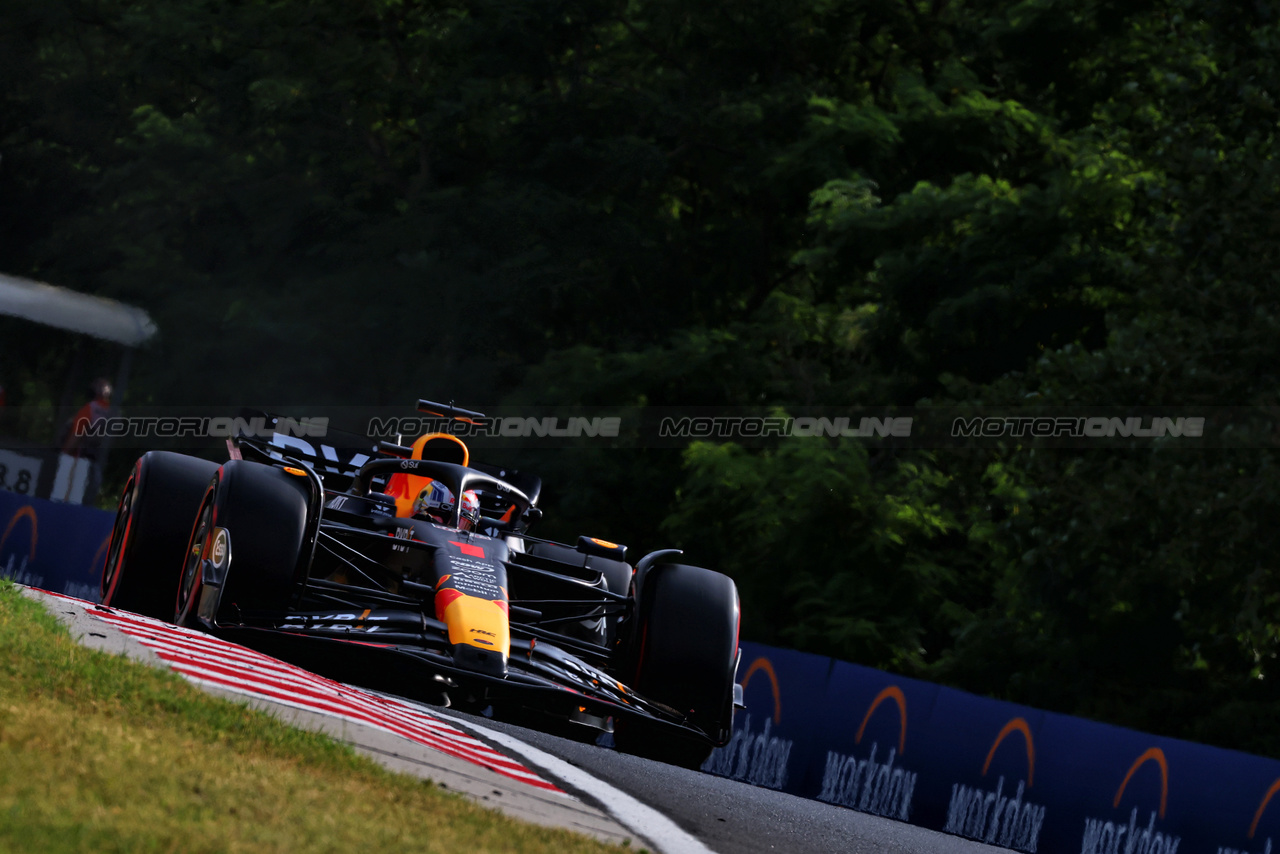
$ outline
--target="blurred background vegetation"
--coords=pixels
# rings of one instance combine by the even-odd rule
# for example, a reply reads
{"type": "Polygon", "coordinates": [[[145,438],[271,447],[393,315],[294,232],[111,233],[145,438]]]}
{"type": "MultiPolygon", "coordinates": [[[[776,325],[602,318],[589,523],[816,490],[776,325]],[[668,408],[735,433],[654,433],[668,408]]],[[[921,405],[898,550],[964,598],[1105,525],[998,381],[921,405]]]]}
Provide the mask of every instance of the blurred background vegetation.
{"type": "MultiPolygon", "coordinates": [[[[137,359],[126,404],[409,404],[420,395],[472,405],[735,406],[785,412],[800,407],[962,405],[1276,405],[1280,328],[1280,174],[1275,153],[1280,85],[1280,28],[1274,4],[1200,0],[991,2],[987,0],[160,0],[50,0],[0,5],[0,270],[123,300],[150,311],[162,333],[137,359]]],[[[530,454],[546,481],[549,518],[638,547],[673,544],[739,580],[748,638],[832,655],[1006,699],[1280,757],[1280,525],[1274,426],[1262,423],[1235,432],[1235,446],[1189,451],[1155,442],[1141,450],[897,449],[818,439],[530,454]]],[[[31,371],[31,361],[66,359],[61,348],[15,333],[0,346],[0,371],[31,371]]],[[[9,379],[9,406],[38,403],[50,391],[9,379]]]]}

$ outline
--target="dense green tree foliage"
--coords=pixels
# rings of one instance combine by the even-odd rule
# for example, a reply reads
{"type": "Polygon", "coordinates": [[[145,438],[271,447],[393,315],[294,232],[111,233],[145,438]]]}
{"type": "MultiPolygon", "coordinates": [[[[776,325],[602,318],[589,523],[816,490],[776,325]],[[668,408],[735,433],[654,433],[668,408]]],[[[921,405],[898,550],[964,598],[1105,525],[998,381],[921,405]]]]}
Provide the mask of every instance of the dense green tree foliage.
{"type": "Polygon", "coordinates": [[[750,637],[840,656],[1032,704],[1280,756],[1274,729],[1251,725],[1280,709],[1277,454],[1265,407],[1276,406],[1280,227],[1276,146],[1280,24],[1268,3],[1231,7],[1205,0],[1107,3],[868,0],[752,0],[731,4],[652,0],[365,0],[56,1],[0,7],[0,269],[139,303],[156,316],[163,338],[140,362],[132,402],[396,403],[427,393],[474,404],[725,407],[767,415],[856,406],[1254,406],[1221,447],[1190,449],[1159,440],[1121,449],[1046,449],[1025,441],[950,450],[798,436],[768,443],[694,442],[684,448],[587,446],[573,454],[534,449],[525,458],[548,479],[549,529],[647,543],[666,538],[739,580],[750,637]]]}

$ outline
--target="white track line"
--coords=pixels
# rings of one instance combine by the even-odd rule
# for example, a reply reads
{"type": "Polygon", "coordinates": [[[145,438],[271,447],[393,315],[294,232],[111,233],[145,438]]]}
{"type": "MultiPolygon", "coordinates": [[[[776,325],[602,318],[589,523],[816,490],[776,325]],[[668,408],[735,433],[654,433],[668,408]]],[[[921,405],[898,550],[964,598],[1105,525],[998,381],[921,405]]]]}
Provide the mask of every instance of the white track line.
{"type": "Polygon", "coordinates": [[[714,854],[701,841],[679,827],[674,821],[630,795],[563,760],[509,735],[442,712],[436,713],[504,747],[569,785],[587,793],[597,800],[614,819],[650,843],[660,854],[714,854]]]}

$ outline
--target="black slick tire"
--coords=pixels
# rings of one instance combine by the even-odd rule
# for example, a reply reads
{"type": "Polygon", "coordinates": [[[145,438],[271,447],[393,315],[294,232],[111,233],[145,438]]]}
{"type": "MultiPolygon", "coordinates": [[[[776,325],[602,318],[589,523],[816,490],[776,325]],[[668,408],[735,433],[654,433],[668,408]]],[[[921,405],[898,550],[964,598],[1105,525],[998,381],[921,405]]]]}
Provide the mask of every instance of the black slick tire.
{"type": "Polygon", "coordinates": [[[219,464],[210,461],[171,452],[151,451],[137,461],[122,493],[103,571],[101,589],[104,604],[163,620],[172,619],[178,577],[193,521],[203,493],[219,464]]]}
{"type": "MultiPolygon", "coordinates": [[[[310,487],[307,475],[291,474],[281,468],[247,461],[229,461],[219,469],[203,502],[204,524],[196,523],[189,533],[193,539],[199,534],[208,540],[215,527],[226,529],[230,543],[230,561],[221,585],[219,614],[285,610],[305,580],[306,567],[300,562],[306,533],[310,487]]],[[[176,605],[179,614],[191,614],[199,582],[185,566],[183,577],[176,605]]],[[[191,541],[187,550],[193,556],[207,544],[191,541]]]]}
{"type": "Polygon", "coordinates": [[[615,723],[615,742],[619,749],[685,767],[698,767],[709,755],[714,745],[726,743],[732,723],[732,694],[738,650],[739,602],[736,586],[728,576],[706,569],[678,564],[663,564],[649,569],[637,594],[637,621],[631,643],[633,686],[641,696],[659,703],[683,715],[685,722],[703,733],[705,738],[681,734],[639,718],[622,718],[615,723]]]}

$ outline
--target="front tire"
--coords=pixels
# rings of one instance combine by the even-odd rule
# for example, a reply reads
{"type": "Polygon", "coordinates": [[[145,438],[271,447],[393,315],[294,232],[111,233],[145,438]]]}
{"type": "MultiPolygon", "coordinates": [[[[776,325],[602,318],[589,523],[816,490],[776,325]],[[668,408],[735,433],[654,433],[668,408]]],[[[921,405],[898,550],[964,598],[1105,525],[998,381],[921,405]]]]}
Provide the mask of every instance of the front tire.
{"type": "Polygon", "coordinates": [[[196,615],[203,583],[203,564],[212,533],[217,481],[216,476],[207,487],[200,504],[185,552],[185,561],[178,585],[173,622],[180,626],[196,627],[196,615]]]}
{"type": "Polygon", "coordinates": [[[634,688],[643,697],[662,704],[684,715],[685,722],[703,732],[706,738],[668,734],[669,728],[652,725],[642,719],[621,719],[616,722],[615,739],[618,749],[686,767],[699,767],[717,744],[727,743],[732,725],[734,676],[738,658],[739,598],[733,581],[725,575],[706,569],[678,564],[664,564],[649,569],[637,594],[637,622],[631,644],[634,688]]]}
{"type": "Polygon", "coordinates": [[[221,584],[218,611],[283,611],[289,606],[304,581],[308,567],[303,559],[311,484],[305,474],[291,474],[280,468],[248,461],[232,461],[223,465],[209,487],[200,517],[189,531],[190,540],[187,550],[193,565],[185,566],[182,589],[186,594],[175,602],[179,615],[188,617],[197,609],[200,583],[200,553],[205,553],[215,528],[225,528],[229,535],[231,557],[221,584]]]}

